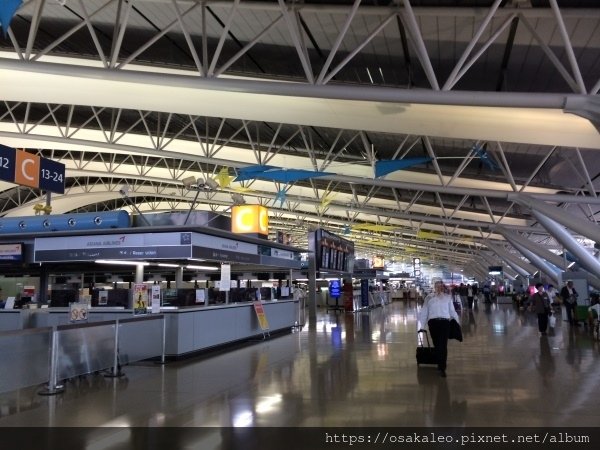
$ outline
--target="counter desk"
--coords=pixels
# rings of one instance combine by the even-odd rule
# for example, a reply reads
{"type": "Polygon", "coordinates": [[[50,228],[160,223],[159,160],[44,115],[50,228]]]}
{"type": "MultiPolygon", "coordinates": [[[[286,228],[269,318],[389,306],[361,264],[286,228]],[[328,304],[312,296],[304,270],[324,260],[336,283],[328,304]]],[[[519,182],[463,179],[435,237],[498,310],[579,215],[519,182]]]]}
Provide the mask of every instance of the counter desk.
{"type": "MultiPolygon", "coordinates": [[[[257,336],[263,336],[252,302],[192,307],[167,307],[160,309],[165,318],[165,352],[167,357],[179,357],[196,352],[257,336]]],[[[54,326],[69,324],[69,308],[39,308],[33,309],[0,310],[0,331],[54,326]]],[[[298,300],[277,300],[261,302],[269,325],[269,332],[291,329],[298,319],[298,300]]],[[[109,307],[96,307],[89,310],[88,321],[92,322],[134,318],[132,309],[109,307]]]]}
{"type": "MultiPolygon", "coordinates": [[[[166,348],[165,352],[168,357],[176,357],[257,336],[263,336],[252,302],[202,307],[190,307],[175,309],[161,308],[161,313],[165,315],[166,321],[166,348]]],[[[279,300],[262,302],[265,314],[269,324],[269,331],[273,332],[292,328],[298,319],[298,300],[279,300]]]]}

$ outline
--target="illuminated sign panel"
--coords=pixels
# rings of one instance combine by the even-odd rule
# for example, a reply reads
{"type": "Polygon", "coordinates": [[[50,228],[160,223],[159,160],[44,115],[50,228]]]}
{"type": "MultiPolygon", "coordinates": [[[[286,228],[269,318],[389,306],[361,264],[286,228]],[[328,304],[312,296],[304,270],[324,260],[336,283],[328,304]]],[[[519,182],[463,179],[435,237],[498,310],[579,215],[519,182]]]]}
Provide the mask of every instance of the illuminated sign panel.
{"type": "Polygon", "coordinates": [[[232,208],[231,230],[233,233],[244,234],[258,234],[268,236],[268,211],[266,207],[259,205],[237,205],[232,208]]]}
{"type": "Polygon", "coordinates": [[[384,268],[385,266],[385,261],[383,256],[377,256],[373,257],[372,267],[375,268],[384,268]]]}
{"type": "Polygon", "coordinates": [[[413,258],[413,276],[416,278],[420,278],[421,276],[421,259],[419,258],[413,258]]]}
{"type": "Polygon", "coordinates": [[[502,274],[503,270],[503,267],[501,266],[489,266],[488,269],[488,273],[491,275],[498,275],[502,274]]]}
{"type": "Polygon", "coordinates": [[[0,244],[0,261],[4,260],[13,261],[21,261],[23,257],[23,247],[22,243],[12,243],[10,244],[0,244]]]}
{"type": "Polygon", "coordinates": [[[64,194],[65,178],[65,168],[64,164],[23,151],[8,147],[0,144],[0,180],[40,189],[50,192],[64,194]]]}

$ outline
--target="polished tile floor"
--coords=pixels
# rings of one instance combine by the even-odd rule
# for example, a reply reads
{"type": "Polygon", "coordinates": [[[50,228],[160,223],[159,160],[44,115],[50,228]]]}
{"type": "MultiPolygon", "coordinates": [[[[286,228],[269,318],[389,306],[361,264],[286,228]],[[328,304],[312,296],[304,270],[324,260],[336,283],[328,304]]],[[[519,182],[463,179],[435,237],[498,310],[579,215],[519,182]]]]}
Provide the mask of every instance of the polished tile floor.
{"type": "Polygon", "coordinates": [[[182,427],[227,426],[324,427],[385,426],[595,426],[599,424],[600,347],[582,326],[573,330],[562,320],[547,336],[539,337],[535,316],[518,311],[511,305],[479,305],[474,311],[461,313],[464,342],[451,341],[449,346],[448,377],[443,380],[433,366],[417,367],[415,357],[416,335],[416,308],[400,301],[368,312],[351,314],[320,312],[316,326],[231,349],[161,366],[151,363],[141,363],[124,367],[126,376],[118,380],[95,375],[67,382],[66,393],[51,397],[37,395],[38,387],[0,395],[0,426],[165,426],[182,427]]]}

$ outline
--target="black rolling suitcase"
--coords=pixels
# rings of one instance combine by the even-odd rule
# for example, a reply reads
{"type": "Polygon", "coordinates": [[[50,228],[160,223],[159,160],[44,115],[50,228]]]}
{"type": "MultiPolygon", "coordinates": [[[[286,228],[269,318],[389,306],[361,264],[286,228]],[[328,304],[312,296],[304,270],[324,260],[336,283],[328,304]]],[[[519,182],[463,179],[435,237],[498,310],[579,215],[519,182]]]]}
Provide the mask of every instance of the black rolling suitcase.
{"type": "Polygon", "coordinates": [[[418,365],[424,364],[428,364],[437,365],[437,359],[435,354],[434,347],[430,345],[428,334],[426,330],[419,330],[417,334],[418,334],[418,345],[416,351],[416,359],[418,365]],[[422,337],[424,333],[427,345],[426,347],[422,337]]]}

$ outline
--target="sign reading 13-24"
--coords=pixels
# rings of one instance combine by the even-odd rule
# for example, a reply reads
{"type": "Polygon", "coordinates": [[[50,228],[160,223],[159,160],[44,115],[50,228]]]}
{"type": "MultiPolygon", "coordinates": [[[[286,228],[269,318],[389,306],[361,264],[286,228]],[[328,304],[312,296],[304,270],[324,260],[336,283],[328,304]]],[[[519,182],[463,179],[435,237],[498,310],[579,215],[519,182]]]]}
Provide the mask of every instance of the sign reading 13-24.
{"type": "Polygon", "coordinates": [[[51,192],[63,194],[65,186],[65,168],[64,164],[32,154],[6,146],[0,144],[0,179],[2,180],[51,192]]]}

